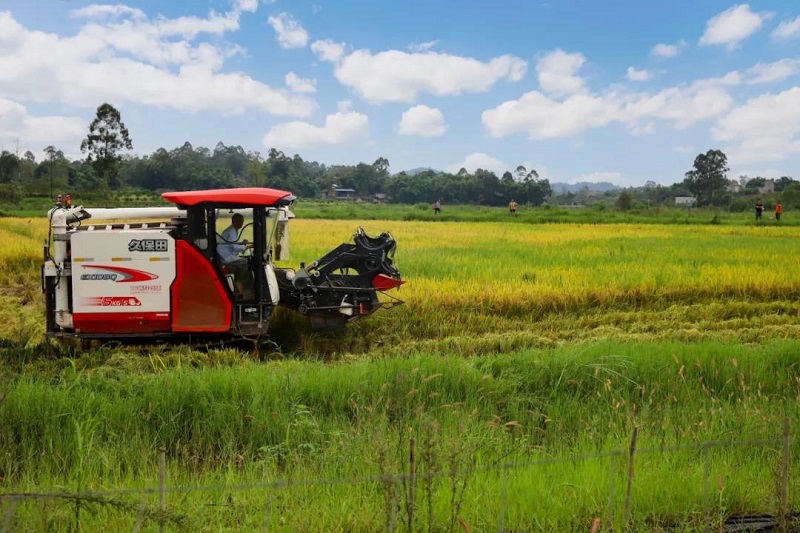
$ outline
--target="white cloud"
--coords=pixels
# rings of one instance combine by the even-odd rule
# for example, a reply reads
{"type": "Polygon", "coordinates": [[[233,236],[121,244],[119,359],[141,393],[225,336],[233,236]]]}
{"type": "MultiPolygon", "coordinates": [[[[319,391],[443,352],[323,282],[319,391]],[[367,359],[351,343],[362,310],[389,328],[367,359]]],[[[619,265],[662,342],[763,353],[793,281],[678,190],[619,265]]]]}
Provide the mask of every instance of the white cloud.
{"type": "Polygon", "coordinates": [[[30,150],[35,152],[41,149],[41,145],[78,144],[80,139],[85,135],[88,122],[76,117],[58,116],[35,116],[30,114],[25,106],[13,101],[0,97],[0,143],[4,144],[13,140],[20,140],[20,151],[30,150]]]}
{"type": "Polygon", "coordinates": [[[670,58],[679,55],[682,49],[687,45],[686,41],[682,40],[675,45],[671,45],[660,43],[653,46],[650,52],[651,56],[666,58],[670,58]]]}
{"type": "Polygon", "coordinates": [[[800,16],[799,16],[792,20],[783,21],[771,34],[771,37],[776,40],[784,41],[800,37],[800,16]]]}
{"type": "Polygon", "coordinates": [[[699,45],[724,45],[730,50],[735,48],[742,41],[760,29],[765,21],[772,17],[772,13],[753,13],[748,4],[741,4],[732,7],[716,15],[707,21],[705,31],[699,40],[699,45]]]}
{"type": "Polygon", "coordinates": [[[74,18],[100,19],[105,18],[115,18],[127,15],[137,18],[146,18],[145,13],[141,10],[124,5],[105,5],[93,4],[70,12],[70,16],[74,18]]]}
{"type": "Polygon", "coordinates": [[[652,78],[652,73],[646,69],[638,70],[631,66],[629,66],[627,70],[626,76],[628,80],[633,81],[646,81],[652,78]]]}
{"type": "Polygon", "coordinates": [[[530,91],[517,100],[507,101],[493,109],[482,112],[482,122],[492,137],[501,137],[518,132],[527,132],[531,139],[544,139],[570,136],[589,128],[606,126],[620,114],[619,104],[610,99],[588,95],[574,95],[561,102],[552,99],[536,91],[530,91]]]}
{"type": "Polygon", "coordinates": [[[412,54],[394,50],[373,54],[366,50],[358,50],[346,56],[337,55],[342,49],[327,41],[320,45],[318,41],[314,50],[321,59],[335,62],[335,76],[342,84],[353,89],[364,98],[372,102],[413,102],[422,91],[438,96],[447,96],[470,92],[485,92],[499,80],[519,81],[525,73],[526,62],[511,55],[498,56],[485,63],[471,58],[429,52],[412,54]]]}
{"type": "Polygon", "coordinates": [[[202,34],[218,35],[238,28],[238,13],[211,15],[207,19],[189,18],[148,20],[126,10],[117,10],[118,17],[104,22],[88,21],[76,35],[63,37],[48,33],[28,30],[16,21],[9,12],[0,12],[0,96],[30,102],[43,102],[93,108],[101,101],[126,102],[172,108],[190,112],[211,110],[226,114],[243,112],[249,109],[261,110],[272,114],[301,117],[310,115],[315,105],[312,100],[276,89],[238,72],[218,73],[226,59],[239,51],[226,45],[197,41],[202,34]]]}
{"type": "Polygon", "coordinates": [[[676,129],[684,129],[699,121],[716,117],[730,109],[733,99],[727,92],[720,88],[713,87],[696,89],[680,87],[674,87],[665,89],[654,94],[644,93],[634,95],[627,97],[618,120],[631,124],[651,118],[655,118],[672,122],[676,129]]]}
{"type": "Polygon", "coordinates": [[[297,20],[287,13],[282,13],[268,18],[268,23],[272,26],[276,33],[276,38],[281,48],[285,49],[302,48],[306,46],[308,42],[308,33],[297,20]]]}
{"type": "Polygon", "coordinates": [[[787,58],[772,63],[764,64],[760,63],[749,69],[745,73],[746,83],[751,84],[755,84],[779,82],[800,72],[800,60],[787,58]]]}
{"type": "Polygon", "coordinates": [[[742,72],[738,71],[731,71],[720,77],[700,80],[693,83],[692,87],[696,88],[722,86],[753,85],[780,82],[800,72],[800,59],[792,59],[786,58],[770,63],[759,63],[752,67],[742,72]]]}
{"type": "Polygon", "coordinates": [[[318,40],[311,44],[311,49],[320,60],[325,61],[329,61],[337,64],[343,56],[345,47],[343,43],[336,43],[327,39],[325,40],[318,40]]]}
{"type": "Polygon", "coordinates": [[[241,12],[248,12],[252,13],[257,11],[258,5],[258,0],[237,0],[234,5],[235,5],[235,9],[241,12]]]}
{"type": "MultiPolygon", "coordinates": [[[[731,71],[721,77],[698,80],[688,85],[668,87],[656,92],[633,91],[614,86],[595,94],[588,92],[556,97],[537,91],[528,92],[517,99],[507,101],[482,113],[482,123],[492,137],[502,137],[517,133],[526,133],[532,139],[544,139],[568,137],[593,128],[600,128],[616,123],[624,125],[632,135],[648,135],[656,132],[657,120],[671,123],[676,130],[684,129],[700,121],[717,118],[730,111],[735,103],[726,87],[776,83],[787,79],[800,73],[800,59],[786,58],[770,63],[760,63],[742,71],[731,71]]],[[[581,87],[581,80],[570,82],[573,88],[581,87]]],[[[782,114],[777,108],[773,113],[782,114]]]]}
{"type": "Polygon", "coordinates": [[[627,125],[632,134],[648,134],[654,132],[655,126],[648,123],[658,119],[672,122],[677,129],[683,129],[698,121],[718,116],[730,108],[732,99],[723,89],[714,87],[691,88],[677,87],[665,89],[654,94],[646,92],[629,93],[612,90],[600,95],[584,94],[574,95],[559,101],[535,91],[527,93],[517,100],[507,101],[493,109],[485,110],[482,115],[482,122],[492,137],[500,137],[525,131],[531,139],[544,139],[570,136],[592,128],[603,127],[615,122],[627,125]]]}
{"type": "Polygon", "coordinates": [[[569,54],[559,49],[550,53],[539,60],[536,67],[539,84],[544,92],[558,96],[580,93],[585,91],[585,81],[576,75],[577,72],[586,61],[585,57],[579,53],[569,54]]]}
{"type": "Polygon", "coordinates": [[[412,43],[408,48],[413,52],[424,52],[429,50],[435,46],[439,42],[436,40],[420,43],[412,43]]]}
{"type": "Polygon", "coordinates": [[[485,153],[477,152],[469,155],[460,163],[451,165],[447,168],[448,172],[456,173],[462,168],[466,169],[468,172],[473,173],[479,169],[488,170],[500,177],[509,167],[505,163],[485,153]]]}
{"type": "Polygon", "coordinates": [[[440,110],[423,105],[419,105],[410,108],[403,113],[398,129],[399,135],[404,135],[426,137],[437,137],[443,135],[446,129],[443,115],[440,110]]]}
{"type": "Polygon", "coordinates": [[[305,93],[312,93],[316,92],[316,80],[312,79],[305,79],[298,76],[293,72],[289,72],[285,77],[285,81],[288,88],[294,92],[305,93]]]}
{"type": "Polygon", "coordinates": [[[353,111],[340,111],[334,114],[328,115],[323,126],[316,126],[307,122],[297,121],[276,125],[263,138],[263,144],[268,148],[275,147],[281,149],[305,149],[315,147],[356,143],[368,139],[369,135],[369,120],[367,116],[353,111]]]}
{"type": "Polygon", "coordinates": [[[717,140],[738,143],[729,157],[737,164],[756,162],[785,160],[789,155],[800,153],[800,95],[800,87],[794,87],[786,91],[776,94],[767,94],[754,98],[734,109],[726,116],[720,120],[712,130],[712,137],[717,140]]]}
{"type": "Polygon", "coordinates": [[[694,147],[690,145],[681,145],[673,148],[673,152],[682,154],[691,153],[695,151],[694,147]]]}

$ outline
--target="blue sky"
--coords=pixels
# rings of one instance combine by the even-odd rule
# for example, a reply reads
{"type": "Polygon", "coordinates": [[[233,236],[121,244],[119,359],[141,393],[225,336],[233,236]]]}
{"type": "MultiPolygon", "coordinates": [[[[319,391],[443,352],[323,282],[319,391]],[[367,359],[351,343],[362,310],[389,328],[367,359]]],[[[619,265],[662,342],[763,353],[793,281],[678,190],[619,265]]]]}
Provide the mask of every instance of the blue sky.
{"type": "Polygon", "coordinates": [[[522,164],[554,182],[609,181],[621,186],[680,182],[697,154],[716,147],[728,154],[730,176],[800,177],[800,1],[750,2],[667,0],[577,0],[460,2],[437,0],[386,1],[142,0],[106,4],[77,0],[0,0],[0,149],[41,152],[52,144],[73,158],[81,157],[79,147],[98,106],[106,101],[119,109],[139,155],[188,143],[213,148],[220,141],[264,154],[271,148],[327,164],[353,164],[387,157],[393,172],[419,167],[449,170],[485,168],[501,174],[522,164]]]}

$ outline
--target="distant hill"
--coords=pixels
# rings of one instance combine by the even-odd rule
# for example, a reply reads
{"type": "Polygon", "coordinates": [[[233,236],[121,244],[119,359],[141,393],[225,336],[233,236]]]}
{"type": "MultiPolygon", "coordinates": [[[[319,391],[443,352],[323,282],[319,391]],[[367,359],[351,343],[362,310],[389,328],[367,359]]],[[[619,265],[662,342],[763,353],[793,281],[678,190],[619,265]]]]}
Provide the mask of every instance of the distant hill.
{"type": "Polygon", "coordinates": [[[621,189],[619,187],[609,182],[580,182],[572,184],[556,182],[550,184],[554,194],[564,194],[570,192],[575,193],[585,189],[595,192],[603,192],[621,189]]]}
{"type": "Polygon", "coordinates": [[[435,170],[429,167],[418,167],[413,169],[407,170],[404,171],[406,175],[411,176],[413,176],[420,173],[428,171],[435,171],[435,170]]]}

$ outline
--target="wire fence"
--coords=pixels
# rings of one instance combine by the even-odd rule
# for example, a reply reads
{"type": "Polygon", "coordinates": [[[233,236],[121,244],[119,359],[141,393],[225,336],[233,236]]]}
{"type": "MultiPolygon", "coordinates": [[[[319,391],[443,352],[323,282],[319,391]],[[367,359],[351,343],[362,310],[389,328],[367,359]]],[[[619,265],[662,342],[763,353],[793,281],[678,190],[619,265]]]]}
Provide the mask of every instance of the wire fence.
{"type": "MultiPolygon", "coordinates": [[[[638,431],[634,427],[628,448],[600,452],[505,463],[454,470],[420,471],[420,452],[413,437],[408,443],[406,471],[392,474],[362,477],[317,479],[283,479],[253,483],[233,483],[198,485],[170,485],[167,478],[165,448],[158,449],[158,486],[82,492],[5,492],[0,494],[0,533],[31,530],[76,531],[114,530],[119,531],[186,531],[223,530],[216,522],[223,513],[227,518],[220,521],[246,531],[385,531],[389,532],[434,531],[554,531],[548,518],[531,511],[520,529],[518,502],[536,497],[519,492],[519,479],[541,477],[543,469],[572,467],[585,462],[608,463],[606,474],[585,484],[604,496],[603,511],[591,516],[575,516],[562,530],[579,531],[672,531],[800,531],[800,514],[793,509],[789,491],[795,482],[791,475],[792,439],[788,417],[780,437],[755,440],[719,440],[675,446],[637,447],[638,431]],[[689,491],[703,502],[695,501],[687,523],[659,523],[656,517],[634,520],[632,509],[638,496],[634,480],[643,473],[653,456],[663,462],[669,454],[689,452],[695,470],[702,468],[701,489],[689,491]],[[719,491],[713,487],[712,458],[716,454],[727,455],[735,448],[753,448],[772,458],[762,464],[765,484],[769,482],[774,498],[772,508],[758,509],[759,514],[720,517],[713,499],[719,491]],[[379,511],[371,520],[324,522],[287,513],[285,502],[294,501],[296,508],[312,514],[317,510],[314,498],[352,500],[355,493],[374,500],[370,506],[361,500],[352,512],[379,511]],[[475,493],[485,495],[484,519],[477,525],[460,517],[465,502],[455,500],[460,487],[462,499],[468,482],[475,493]],[[451,508],[442,510],[437,502],[438,520],[431,501],[431,488],[436,480],[446,480],[454,490],[450,498],[451,508]],[[515,514],[513,527],[507,522],[515,514]]],[[[568,506],[573,503],[557,497],[539,510],[568,506]]]]}

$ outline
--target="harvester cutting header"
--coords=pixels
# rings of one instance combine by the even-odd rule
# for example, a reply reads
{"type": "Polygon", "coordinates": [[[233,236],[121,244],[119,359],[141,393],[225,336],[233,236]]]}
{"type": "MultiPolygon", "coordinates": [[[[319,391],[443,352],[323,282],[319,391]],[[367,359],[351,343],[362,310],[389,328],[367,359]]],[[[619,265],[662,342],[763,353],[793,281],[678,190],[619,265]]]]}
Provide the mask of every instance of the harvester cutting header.
{"type": "Polygon", "coordinates": [[[342,244],[318,260],[297,269],[276,267],[275,262],[288,260],[289,246],[287,224],[294,216],[289,208],[296,198],[289,192],[264,187],[163,193],[162,197],[176,206],[170,207],[98,209],[59,203],[48,213],[52,242],[45,243],[41,285],[45,296],[49,336],[88,338],[215,336],[257,336],[267,332],[272,310],[279,304],[309,317],[312,329],[334,328],[403,302],[388,295],[382,300],[379,295],[404,283],[393,261],[396,243],[388,232],[372,238],[358,228],[353,243],[342,244]],[[83,223],[89,219],[110,221],[102,224],[83,223]]]}

